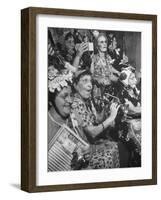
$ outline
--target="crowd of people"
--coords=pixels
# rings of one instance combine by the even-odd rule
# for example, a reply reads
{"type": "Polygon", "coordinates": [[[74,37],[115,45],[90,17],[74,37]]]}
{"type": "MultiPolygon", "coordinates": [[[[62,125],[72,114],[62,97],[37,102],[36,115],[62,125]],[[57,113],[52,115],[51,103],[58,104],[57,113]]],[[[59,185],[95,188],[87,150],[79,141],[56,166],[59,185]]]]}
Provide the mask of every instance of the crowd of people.
{"type": "Polygon", "coordinates": [[[70,170],[93,169],[119,168],[128,167],[141,167],[141,78],[136,77],[136,68],[128,62],[128,58],[122,48],[118,46],[116,35],[104,31],[90,30],[80,30],[72,29],[61,37],[61,43],[55,40],[54,36],[50,30],[48,30],[48,119],[48,144],[64,123],[71,129],[83,140],[89,144],[89,148],[78,152],[73,150],[72,154],[73,156],[71,160],[70,170]]]}

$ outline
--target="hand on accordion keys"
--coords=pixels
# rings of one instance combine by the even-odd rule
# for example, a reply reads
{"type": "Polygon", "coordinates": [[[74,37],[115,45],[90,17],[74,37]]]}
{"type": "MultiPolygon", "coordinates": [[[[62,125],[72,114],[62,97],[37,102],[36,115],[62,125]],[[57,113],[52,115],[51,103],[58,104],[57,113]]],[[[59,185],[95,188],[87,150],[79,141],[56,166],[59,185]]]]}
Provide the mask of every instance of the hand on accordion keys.
{"type": "Polygon", "coordinates": [[[87,168],[89,163],[90,154],[89,153],[83,154],[85,155],[80,155],[76,152],[73,152],[73,157],[71,161],[71,168],[74,170],[79,170],[85,168],[87,168]]]}

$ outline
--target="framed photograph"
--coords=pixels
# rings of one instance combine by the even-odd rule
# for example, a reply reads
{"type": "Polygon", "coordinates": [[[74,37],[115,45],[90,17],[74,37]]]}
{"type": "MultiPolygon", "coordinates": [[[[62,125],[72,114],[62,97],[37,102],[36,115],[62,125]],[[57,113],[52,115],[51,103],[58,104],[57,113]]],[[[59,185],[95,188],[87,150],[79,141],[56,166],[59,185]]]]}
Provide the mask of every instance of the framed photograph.
{"type": "Polygon", "coordinates": [[[39,192],[65,190],[88,189],[157,184],[157,15],[87,11],[29,7],[21,11],[21,189],[28,192],[39,192]]]}

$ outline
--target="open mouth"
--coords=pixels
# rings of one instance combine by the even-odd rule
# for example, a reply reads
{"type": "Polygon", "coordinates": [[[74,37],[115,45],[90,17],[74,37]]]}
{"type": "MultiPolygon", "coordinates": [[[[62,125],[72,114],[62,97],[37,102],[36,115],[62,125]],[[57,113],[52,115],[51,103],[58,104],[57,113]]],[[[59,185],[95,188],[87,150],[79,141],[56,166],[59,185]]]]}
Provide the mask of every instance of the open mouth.
{"type": "Polygon", "coordinates": [[[91,89],[87,90],[86,91],[86,92],[91,93],[91,89]]]}

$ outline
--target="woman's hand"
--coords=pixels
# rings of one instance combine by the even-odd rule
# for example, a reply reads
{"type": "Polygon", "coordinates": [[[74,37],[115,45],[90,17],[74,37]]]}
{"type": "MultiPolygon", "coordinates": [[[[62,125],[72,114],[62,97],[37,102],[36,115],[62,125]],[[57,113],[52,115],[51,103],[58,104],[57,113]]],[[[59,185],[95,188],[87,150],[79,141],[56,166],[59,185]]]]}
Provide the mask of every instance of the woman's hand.
{"type": "Polygon", "coordinates": [[[129,110],[135,113],[141,113],[141,107],[140,106],[136,106],[136,108],[132,103],[132,102],[126,99],[125,100],[125,105],[128,105],[129,110]]]}
{"type": "Polygon", "coordinates": [[[85,51],[88,51],[88,43],[82,43],[78,46],[77,51],[77,56],[81,57],[85,51]]]}
{"type": "Polygon", "coordinates": [[[90,157],[91,157],[90,154],[90,149],[87,150],[82,152],[84,154],[78,155],[81,153],[77,152],[73,152],[73,157],[71,161],[71,168],[74,170],[80,170],[84,168],[87,168],[89,163],[90,157]]]}
{"type": "Polygon", "coordinates": [[[109,117],[112,123],[114,121],[117,115],[119,107],[121,106],[117,104],[119,103],[112,103],[110,107],[110,116],[109,117]]]}
{"type": "Polygon", "coordinates": [[[126,64],[128,61],[128,57],[124,54],[123,53],[123,58],[119,64],[126,64]]]}

